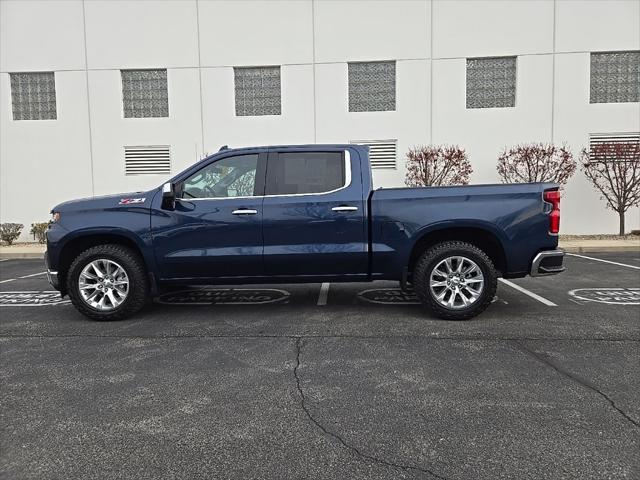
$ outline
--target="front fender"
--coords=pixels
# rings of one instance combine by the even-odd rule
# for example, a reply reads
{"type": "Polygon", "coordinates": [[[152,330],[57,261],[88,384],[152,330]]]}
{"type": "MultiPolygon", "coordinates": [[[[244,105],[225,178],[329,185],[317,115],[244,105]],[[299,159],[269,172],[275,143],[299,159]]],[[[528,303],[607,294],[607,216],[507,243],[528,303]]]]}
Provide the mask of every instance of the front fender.
{"type": "Polygon", "coordinates": [[[63,254],[68,247],[78,241],[85,239],[93,244],[108,243],[116,242],[119,239],[124,239],[137,247],[144,261],[148,271],[155,273],[156,269],[155,260],[153,254],[152,242],[150,233],[148,229],[143,232],[136,232],[122,227],[108,226],[97,226],[78,228],[71,230],[67,230],[64,226],[53,224],[47,233],[47,252],[49,267],[53,270],[63,270],[65,266],[61,264],[63,254]]]}

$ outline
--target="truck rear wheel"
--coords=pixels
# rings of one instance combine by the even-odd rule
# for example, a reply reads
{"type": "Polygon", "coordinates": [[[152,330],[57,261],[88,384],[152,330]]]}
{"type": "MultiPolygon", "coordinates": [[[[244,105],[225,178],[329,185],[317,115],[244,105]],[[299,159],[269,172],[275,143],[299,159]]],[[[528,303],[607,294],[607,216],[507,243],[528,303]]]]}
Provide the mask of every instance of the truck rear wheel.
{"type": "Polygon", "coordinates": [[[67,276],[67,283],[69,295],[74,306],[87,317],[100,321],[119,320],[132,315],[141,309],[147,303],[149,288],[143,262],[135,251],[122,245],[108,244],[90,248],[79,254],[70,267],[67,276]]]}
{"type": "Polygon", "coordinates": [[[417,262],[413,272],[413,281],[415,293],[426,308],[437,317],[448,320],[467,320],[483,312],[491,304],[497,289],[497,274],[492,261],[483,251],[471,244],[459,241],[450,241],[434,245],[422,255],[417,262]]]}

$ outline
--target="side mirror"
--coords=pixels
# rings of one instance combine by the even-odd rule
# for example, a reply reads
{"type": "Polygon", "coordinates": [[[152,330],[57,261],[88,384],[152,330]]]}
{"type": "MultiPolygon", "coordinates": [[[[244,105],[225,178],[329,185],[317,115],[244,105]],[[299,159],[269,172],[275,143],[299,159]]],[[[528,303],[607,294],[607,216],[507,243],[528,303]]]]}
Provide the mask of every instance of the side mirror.
{"type": "Polygon", "coordinates": [[[168,182],[163,185],[162,190],[162,209],[173,210],[175,209],[175,201],[176,197],[174,184],[168,182]]]}

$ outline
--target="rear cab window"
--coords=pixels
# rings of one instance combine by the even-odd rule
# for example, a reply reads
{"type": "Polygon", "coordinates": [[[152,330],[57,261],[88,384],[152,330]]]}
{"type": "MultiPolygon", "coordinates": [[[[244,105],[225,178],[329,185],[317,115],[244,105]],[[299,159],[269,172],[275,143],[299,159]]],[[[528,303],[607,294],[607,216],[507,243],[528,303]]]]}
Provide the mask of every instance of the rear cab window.
{"type": "Polygon", "coordinates": [[[283,152],[275,154],[270,154],[267,167],[266,190],[266,195],[294,195],[328,193],[342,188],[346,186],[348,174],[344,152],[283,152]]]}

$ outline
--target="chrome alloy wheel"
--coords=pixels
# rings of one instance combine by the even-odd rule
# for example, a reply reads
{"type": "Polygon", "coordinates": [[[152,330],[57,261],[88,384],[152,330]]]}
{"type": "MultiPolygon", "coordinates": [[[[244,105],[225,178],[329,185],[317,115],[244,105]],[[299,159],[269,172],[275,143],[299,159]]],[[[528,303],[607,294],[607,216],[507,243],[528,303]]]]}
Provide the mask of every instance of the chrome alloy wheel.
{"type": "Polygon", "coordinates": [[[468,258],[460,256],[452,256],[440,261],[431,272],[429,282],[431,293],[437,302],[441,305],[449,309],[461,309],[466,308],[475,303],[479,298],[482,293],[484,286],[484,277],[481,270],[477,264],[468,258]]]}
{"type": "Polygon", "coordinates": [[[117,263],[111,260],[105,259],[96,259],[85,266],[79,276],[78,288],[85,303],[95,309],[103,311],[108,311],[113,310],[120,306],[128,296],[129,290],[129,279],[125,270],[117,263]]]}

